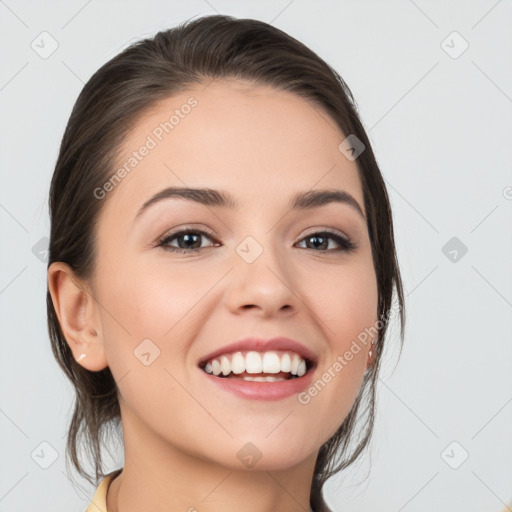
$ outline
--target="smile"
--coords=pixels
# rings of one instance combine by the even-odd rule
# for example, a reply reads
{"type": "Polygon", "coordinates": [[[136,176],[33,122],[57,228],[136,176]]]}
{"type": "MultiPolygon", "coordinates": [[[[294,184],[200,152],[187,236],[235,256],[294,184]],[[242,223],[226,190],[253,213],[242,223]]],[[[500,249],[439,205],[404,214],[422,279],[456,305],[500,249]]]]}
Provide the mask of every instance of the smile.
{"type": "Polygon", "coordinates": [[[316,364],[308,359],[303,358],[293,351],[279,351],[274,350],[265,352],[251,351],[240,351],[224,354],[208,360],[200,366],[201,373],[211,382],[222,389],[245,399],[266,401],[271,400],[279,400],[299,393],[310,385],[316,364]]]}
{"type": "Polygon", "coordinates": [[[308,361],[293,351],[277,351],[273,350],[264,352],[252,351],[239,351],[229,354],[225,354],[207,361],[202,368],[206,373],[224,378],[235,378],[247,381],[272,382],[288,380],[302,377],[308,371],[308,361]]]}

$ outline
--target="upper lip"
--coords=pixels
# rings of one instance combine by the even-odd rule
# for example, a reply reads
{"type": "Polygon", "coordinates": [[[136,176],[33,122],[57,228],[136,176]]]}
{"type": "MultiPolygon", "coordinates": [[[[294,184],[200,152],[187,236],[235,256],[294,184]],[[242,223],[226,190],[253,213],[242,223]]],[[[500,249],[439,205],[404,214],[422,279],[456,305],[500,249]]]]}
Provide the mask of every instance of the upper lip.
{"type": "Polygon", "coordinates": [[[239,351],[254,351],[263,352],[275,350],[291,351],[296,353],[312,365],[316,365],[317,357],[314,352],[301,343],[292,339],[284,337],[275,337],[267,340],[254,337],[249,337],[224,346],[208,354],[199,361],[199,367],[214,359],[222,355],[239,351]]]}

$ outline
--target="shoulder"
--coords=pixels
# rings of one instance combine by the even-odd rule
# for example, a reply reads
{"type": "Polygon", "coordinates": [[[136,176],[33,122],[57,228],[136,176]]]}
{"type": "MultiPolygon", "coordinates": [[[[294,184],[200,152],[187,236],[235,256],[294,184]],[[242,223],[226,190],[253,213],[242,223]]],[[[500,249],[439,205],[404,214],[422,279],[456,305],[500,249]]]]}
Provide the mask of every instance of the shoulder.
{"type": "Polygon", "coordinates": [[[108,488],[112,480],[122,472],[122,468],[114,471],[105,475],[99,484],[97,488],[90,504],[85,512],[108,512],[106,506],[106,497],[108,488]]]}

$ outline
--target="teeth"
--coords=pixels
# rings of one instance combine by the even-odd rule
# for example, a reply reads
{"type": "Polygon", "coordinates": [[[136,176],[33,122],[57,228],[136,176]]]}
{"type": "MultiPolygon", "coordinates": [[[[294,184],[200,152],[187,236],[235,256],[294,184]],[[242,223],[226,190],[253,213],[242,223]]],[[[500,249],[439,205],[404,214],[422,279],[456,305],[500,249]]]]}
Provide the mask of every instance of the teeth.
{"type": "Polygon", "coordinates": [[[246,376],[241,379],[244,380],[248,381],[269,382],[282,381],[287,380],[287,379],[280,377],[274,377],[270,376],[264,377],[260,376],[258,377],[246,376]]]}
{"type": "Polygon", "coordinates": [[[263,373],[279,373],[281,370],[281,362],[279,357],[276,352],[265,352],[263,359],[263,373]]]}
{"type": "Polygon", "coordinates": [[[301,360],[299,365],[298,367],[297,374],[299,377],[303,376],[306,372],[306,365],[304,360],[301,360]]]}
{"type": "Polygon", "coordinates": [[[214,375],[219,375],[221,372],[221,366],[219,362],[219,360],[215,359],[212,362],[212,370],[214,375]]]}
{"type": "Polygon", "coordinates": [[[231,363],[231,371],[235,374],[239,374],[245,371],[245,361],[243,356],[241,352],[236,352],[233,356],[231,363]]]}
{"type": "Polygon", "coordinates": [[[220,363],[222,372],[222,374],[226,376],[227,375],[231,372],[231,365],[229,360],[226,356],[222,355],[220,359],[220,363]]]}
{"type": "Polygon", "coordinates": [[[255,351],[252,351],[247,353],[245,360],[245,368],[247,372],[252,374],[255,373],[262,373],[262,361],[261,357],[259,353],[255,351]]]}
{"type": "Polygon", "coordinates": [[[293,354],[293,356],[291,360],[291,373],[294,374],[298,374],[298,369],[301,359],[297,354],[293,354]]]}
{"type": "MultiPolygon", "coordinates": [[[[307,370],[306,361],[297,354],[292,352],[282,352],[279,354],[275,351],[269,351],[264,353],[260,353],[256,351],[248,351],[245,356],[240,351],[230,355],[223,355],[208,362],[204,368],[206,372],[217,376],[221,374],[226,377],[231,373],[237,375],[245,372],[251,374],[276,374],[282,372],[286,372],[299,377],[303,376],[307,370]]],[[[243,380],[253,380],[264,379],[261,381],[287,380],[282,378],[270,377],[256,377],[246,376],[243,380]]]]}
{"type": "Polygon", "coordinates": [[[285,353],[281,358],[281,371],[287,372],[291,372],[291,358],[289,354],[285,353]]]}

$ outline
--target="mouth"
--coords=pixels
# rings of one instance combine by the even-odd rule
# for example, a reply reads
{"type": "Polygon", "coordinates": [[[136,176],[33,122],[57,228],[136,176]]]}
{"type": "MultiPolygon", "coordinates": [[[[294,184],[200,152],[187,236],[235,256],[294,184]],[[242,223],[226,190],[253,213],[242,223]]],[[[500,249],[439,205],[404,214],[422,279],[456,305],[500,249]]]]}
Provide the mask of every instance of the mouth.
{"type": "Polygon", "coordinates": [[[315,366],[314,361],[293,351],[287,350],[280,350],[258,351],[252,350],[250,351],[239,351],[228,353],[202,361],[199,365],[200,369],[211,376],[221,379],[232,379],[259,382],[276,382],[300,379],[311,372],[315,366]]]}

